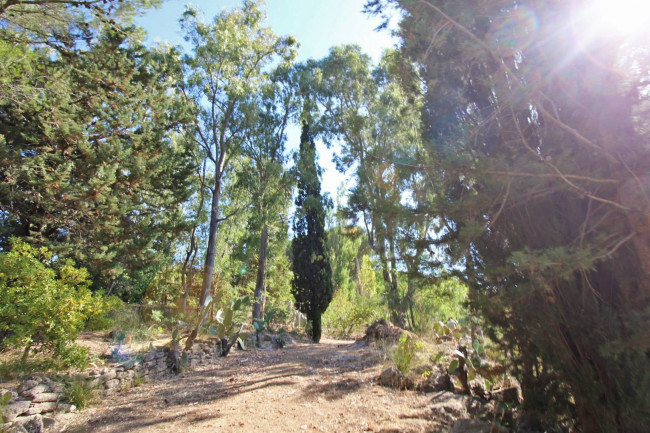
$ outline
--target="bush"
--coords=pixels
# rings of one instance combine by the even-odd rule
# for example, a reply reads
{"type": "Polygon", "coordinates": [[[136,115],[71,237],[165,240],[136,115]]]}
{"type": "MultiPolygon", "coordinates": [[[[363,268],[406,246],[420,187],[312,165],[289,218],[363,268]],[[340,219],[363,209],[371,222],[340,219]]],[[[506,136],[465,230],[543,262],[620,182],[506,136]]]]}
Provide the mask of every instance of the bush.
{"type": "Polygon", "coordinates": [[[397,345],[391,354],[391,360],[395,365],[396,368],[405,375],[409,372],[412,363],[418,352],[422,347],[421,343],[417,341],[406,333],[403,333],[400,337],[397,345]]]}
{"type": "Polygon", "coordinates": [[[56,258],[45,248],[37,249],[13,237],[10,252],[0,254],[0,334],[2,338],[1,345],[7,347],[24,348],[22,360],[26,361],[31,349],[38,347],[53,350],[56,357],[69,360],[71,364],[78,366],[82,364],[83,351],[69,348],[84,328],[88,318],[105,314],[109,304],[102,295],[93,295],[89,289],[90,283],[87,270],[83,268],[75,268],[73,261],[56,258]]]}
{"type": "Polygon", "coordinates": [[[76,379],[65,384],[63,398],[69,403],[74,405],[79,409],[84,409],[92,402],[95,397],[95,391],[85,379],[76,379]]]}
{"type": "Polygon", "coordinates": [[[378,302],[371,298],[356,296],[350,296],[343,290],[337,290],[332,301],[323,316],[324,328],[334,335],[341,336],[347,336],[360,329],[366,325],[381,317],[381,308],[378,302]]]}

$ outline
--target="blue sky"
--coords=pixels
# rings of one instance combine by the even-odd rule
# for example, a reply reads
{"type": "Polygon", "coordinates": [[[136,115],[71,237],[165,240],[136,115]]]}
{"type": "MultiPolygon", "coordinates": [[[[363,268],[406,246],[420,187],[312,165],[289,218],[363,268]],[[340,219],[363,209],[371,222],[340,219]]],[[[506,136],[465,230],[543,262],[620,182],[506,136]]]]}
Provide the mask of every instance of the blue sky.
{"type": "MultiPolygon", "coordinates": [[[[293,35],[301,44],[297,61],[303,61],[310,58],[322,58],[328,54],[330,47],[345,44],[357,44],[377,62],[383,50],[392,46],[395,42],[387,31],[379,32],[373,31],[379,23],[378,19],[362,13],[365,0],[267,0],[268,17],[267,22],[277,35],[293,35]]],[[[150,11],[135,21],[147,30],[149,43],[166,42],[176,45],[182,45],[183,41],[178,21],[186,5],[191,5],[204,12],[207,20],[223,10],[241,6],[242,1],[234,0],[205,0],[199,1],[167,0],[160,9],[150,11]]],[[[332,161],[332,150],[326,149],[322,143],[317,143],[320,164],[324,170],[322,185],[323,192],[329,192],[332,197],[336,197],[336,190],[345,179],[345,175],[337,172],[332,161]]],[[[297,148],[300,134],[297,125],[289,130],[287,144],[290,149],[297,148]]]]}

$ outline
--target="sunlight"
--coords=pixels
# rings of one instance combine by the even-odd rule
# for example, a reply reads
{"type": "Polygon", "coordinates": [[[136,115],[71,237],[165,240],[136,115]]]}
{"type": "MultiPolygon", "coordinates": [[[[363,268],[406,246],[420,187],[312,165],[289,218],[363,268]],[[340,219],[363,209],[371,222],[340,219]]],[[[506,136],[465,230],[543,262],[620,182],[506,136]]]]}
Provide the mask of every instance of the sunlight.
{"type": "Polygon", "coordinates": [[[586,12],[587,21],[592,23],[596,31],[614,32],[620,36],[634,36],[644,32],[650,31],[650,1],[646,0],[593,0],[586,12]]]}

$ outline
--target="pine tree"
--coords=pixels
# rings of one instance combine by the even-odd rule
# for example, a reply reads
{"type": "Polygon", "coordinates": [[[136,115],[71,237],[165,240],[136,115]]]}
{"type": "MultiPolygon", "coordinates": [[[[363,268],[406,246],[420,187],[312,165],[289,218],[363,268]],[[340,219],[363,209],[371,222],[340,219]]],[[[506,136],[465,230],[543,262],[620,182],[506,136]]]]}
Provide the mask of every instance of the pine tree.
{"type": "Polygon", "coordinates": [[[433,0],[421,1],[368,1],[368,10],[380,11],[388,2],[402,9],[401,30],[406,54],[419,64],[426,94],[423,115],[427,130],[427,149],[435,163],[421,166],[423,176],[442,179],[446,189],[428,210],[443,222],[448,231],[439,240],[451,259],[464,266],[471,304],[484,316],[502,345],[513,354],[512,365],[522,385],[525,409],[531,420],[536,414],[547,420],[577,415],[582,432],[647,432],[650,388],[648,335],[650,303],[650,139],[647,112],[647,80],[650,62],[647,36],[626,39],[592,28],[579,7],[589,2],[568,2],[557,0],[433,0]]]}
{"type": "Polygon", "coordinates": [[[327,308],[333,296],[332,274],[325,227],[325,215],[324,202],[320,192],[319,170],[315,160],[315,146],[309,130],[309,125],[307,121],[303,121],[298,166],[298,195],[295,202],[296,206],[296,215],[293,226],[294,236],[292,243],[294,277],[292,283],[292,292],[297,307],[307,318],[312,327],[312,341],[319,343],[321,336],[321,317],[327,308]]]}
{"type": "Polygon", "coordinates": [[[16,236],[31,244],[47,246],[61,257],[69,257],[90,270],[96,288],[116,289],[132,279],[138,271],[157,266],[162,254],[171,256],[170,247],[180,228],[180,206],[191,192],[187,183],[193,171],[187,145],[175,140],[175,132],[189,121],[190,107],[173,88],[179,68],[178,54],[171,50],[149,50],[142,43],[142,34],[135,29],[115,24],[107,26],[98,23],[85,49],[76,49],[72,43],[37,49],[31,46],[32,36],[28,31],[4,28],[0,35],[0,52],[7,53],[0,71],[0,81],[4,83],[0,93],[0,245],[6,247],[9,236],[16,236]],[[12,43],[10,36],[15,35],[26,42],[12,43]]]}

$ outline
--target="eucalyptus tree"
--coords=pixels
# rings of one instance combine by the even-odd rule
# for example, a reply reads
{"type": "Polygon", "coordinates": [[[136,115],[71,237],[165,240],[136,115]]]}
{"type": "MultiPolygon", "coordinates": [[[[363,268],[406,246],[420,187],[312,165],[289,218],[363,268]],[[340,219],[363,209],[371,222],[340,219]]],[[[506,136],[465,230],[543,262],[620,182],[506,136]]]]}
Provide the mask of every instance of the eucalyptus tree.
{"type": "Polygon", "coordinates": [[[420,138],[420,113],[421,100],[417,85],[417,77],[396,51],[390,51],[385,54],[377,68],[371,69],[370,60],[357,46],[334,47],[330,53],[319,65],[322,76],[318,91],[319,102],[323,109],[322,127],[327,141],[341,140],[341,152],[337,160],[340,171],[354,168],[355,185],[351,191],[348,204],[351,213],[360,216],[367,232],[369,243],[379,258],[386,287],[389,306],[393,322],[403,325],[405,318],[405,309],[398,283],[400,262],[399,241],[400,232],[399,227],[404,211],[403,203],[409,197],[404,180],[408,177],[409,165],[415,161],[420,138]]]}
{"type": "Polygon", "coordinates": [[[392,4],[402,9],[401,33],[406,55],[418,63],[426,88],[425,118],[428,151],[438,162],[435,174],[429,166],[420,170],[445,180],[445,205],[436,208],[448,231],[443,239],[448,252],[465,267],[472,302],[503,337],[500,342],[512,352],[515,371],[522,383],[525,409],[544,418],[576,416],[584,432],[620,431],[639,432],[647,430],[650,419],[647,409],[650,389],[648,332],[650,300],[650,195],[649,191],[650,141],[647,116],[649,63],[647,33],[621,37],[588,14],[588,8],[603,2],[574,2],[529,0],[453,1],[449,0],[401,1],[371,1],[368,7],[392,4]]]}
{"type": "MultiPolygon", "coordinates": [[[[242,146],[242,157],[247,167],[238,173],[238,186],[249,192],[252,211],[249,221],[249,228],[256,233],[259,243],[257,258],[257,275],[255,284],[252,320],[258,322],[261,318],[261,299],[265,288],[267,253],[269,246],[269,235],[278,230],[286,230],[286,212],[291,196],[293,177],[286,167],[287,157],[285,146],[287,137],[285,131],[299,108],[299,101],[295,80],[296,74],[293,68],[288,65],[282,65],[270,74],[268,82],[264,84],[260,93],[251,96],[246,102],[246,122],[250,125],[247,129],[242,146]]],[[[278,234],[281,239],[283,234],[278,234]]]]}
{"type": "Polygon", "coordinates": [[[190,8],[186,10],[181,21],[186,40],[191,44],[191,53],[185,57],[186,69],[185,88],[188,95],[192,97],[199,110],[198,120],[191,135],[204,151],[210,167],[211,178],[209,229],[200,300],[200,305],[204,304],[210,293],[215,264],[218,227],[224,216],[220,210],[223,185],[228,175],[231,161],[240,155],[249,124],[244,109],[246,100],[260,91],[268,79],[265,70],[274,62],[289,63],[295,55],[295,39],[279,37],[263,24],[266,17],[263,4],[245,0],[242,8],[223,12],[207,23],[203,22],[196,10],[190,8]]]}

